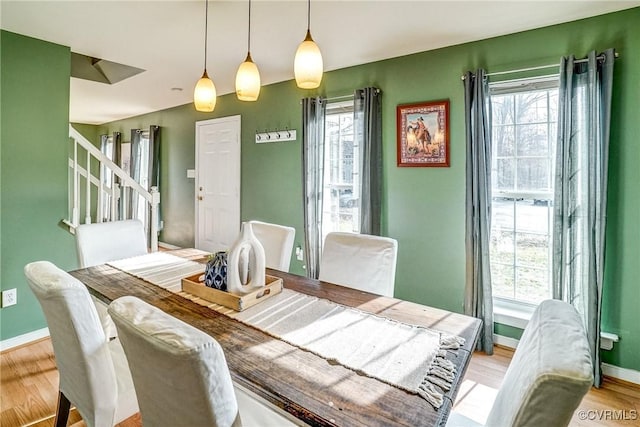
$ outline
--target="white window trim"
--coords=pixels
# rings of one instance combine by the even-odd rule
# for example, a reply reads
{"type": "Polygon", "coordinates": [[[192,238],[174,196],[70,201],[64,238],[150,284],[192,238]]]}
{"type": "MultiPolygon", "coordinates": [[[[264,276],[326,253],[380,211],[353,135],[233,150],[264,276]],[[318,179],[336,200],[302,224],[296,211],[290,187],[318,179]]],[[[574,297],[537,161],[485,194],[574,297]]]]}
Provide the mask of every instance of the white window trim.
{"type": "Polygon", "coordinates": [[[490,89],[491,95],[497,95],[507,93],[529,92],[529,91],[550,89],[559,87],[559,74],[552,74],[538,77],[528,77],[517,79],[512,79],[495,82],[490,83],[490,89]]]}
{"type": "MultiPolygon", "coordinates": [[[[493,299],[494,305],[494,322],[504,325],[513,327],[524,330],[528,323],[537,305],[524,303],[497,297],[493,299]]],[[[604,350],[612,350],[615,343],[619,342],[619,337],[617,334],[601,331],[601,341],[600,348],[604,350]]]]}
{"type": "Polygon", "coordinates": [[[333,114],[345,113],[354,111],[354,99],[347,100],[349,101],[328,102],[326,106],[326,115],[333,114]]]}
{"type": "MultiPolygon", "coordinates": [[[[537,305],[518,300],[499,297],[493,298],[493,306],[494,322],[521,329],[525,328],[537,305]]],[[[556,74],[540,76],[506,80],[494,82],[490,84],[490,94],[494,95],[509,94],[559,88],[559,75],[556,74]]],[[[547,200],[553,200],[553,192],[546,190],[535,191],[505,190],[501,190],[495,191],[491,188],[491,197],[506,197],[515,199],[519,198],[547,200]]],[[[549,230],[549,238],[552,239],[551,230],[549,230]]]]}
{"type": "MultiPolygon", "coordinates": [[[[325,117],[337,115],[349,114],[355,116],[355,105],[353,97],[348,97],[348,100],[338,101],[332,101],[329,99],[326,105],[325,117]]],[[[333,231],[339,231],[337,230],[327,230],[327,227],[324,227],[324,218],[326,206],[323,206],[322,216],[319,221],[323,224],[322,230],[321,243],[321,251],[324,244],[324,239],[327,233],[333,231]]],[[[357,160],[358,157],[354,155],[352,159],[352,167],[357,168],[354,176],[359,174],[358,169],[359,168],[357,160]]],[[[359,193],[355,189],[360,186],[358,185],[354,177],[354,182],[352,183],[353,193],[354,194],[359,197],[359,193]]],[[[325,150],[325,164],[328,157],[326,156],[327,142],[327,134],[325,130],[325,141],[323,141],[323,150],[325,150]]],[[[359,148],[356,142],[355,128],[354,127],[353,142],[354,153],[359,148]]],[[[327,189],[323,182],[323,198],[327,189]]],[[[360,214],[360,210],[358,205],[358,213],[357,220],[359,223],[360,214]]],[[[324,172],[325,174],[324,178],[326,181],[327,175],[327,171],[325,168],[324,172]]]]}
{"type": "Polygon", "coordinates": [[[601,332],[600,337],[601,335],[601,341],[600,348],[606,350],[612,350],[615,343],[619,342],[619,336],[616,334],[611,333],[607,332],[601,332]]]}
{"type": "Polygon", "coordinates": [[[494,322],[513,327],[524,329],[528,323],[536,307],[535,305],[497,297],[493,299],[494,322]]]}

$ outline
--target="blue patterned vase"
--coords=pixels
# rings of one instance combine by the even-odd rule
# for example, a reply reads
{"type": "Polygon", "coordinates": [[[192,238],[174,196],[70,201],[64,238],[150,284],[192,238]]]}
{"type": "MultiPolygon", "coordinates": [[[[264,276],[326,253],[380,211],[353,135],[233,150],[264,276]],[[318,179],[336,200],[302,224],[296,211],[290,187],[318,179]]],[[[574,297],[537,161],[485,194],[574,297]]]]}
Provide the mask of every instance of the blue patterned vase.
{"type": "Polygon", "coordinates": [[[224,291],[227,291],[227,251],[221,251],[214,254],[212,258],[207,263],[205,270],[205,275],[204,282],[206,286],[224,291]]]}

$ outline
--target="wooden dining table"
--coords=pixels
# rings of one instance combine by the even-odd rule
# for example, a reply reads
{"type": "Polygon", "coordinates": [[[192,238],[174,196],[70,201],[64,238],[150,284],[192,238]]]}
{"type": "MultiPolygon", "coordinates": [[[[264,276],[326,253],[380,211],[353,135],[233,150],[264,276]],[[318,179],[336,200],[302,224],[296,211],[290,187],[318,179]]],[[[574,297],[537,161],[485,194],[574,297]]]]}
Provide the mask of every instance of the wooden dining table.
{"type": "MultiPolygon", "coordinates": [[[[285,342],[201,304],[105,264],[69,272],[87,286],[91,294],[106,303],[128,294],[137,297],[214,337],[223,348],[232,378],[235,383],[306,424],[317,426],[437,426],[445,424],[473,352],[482,325],[478,319],[452,312],[394,298],[381,296],[276,270],[267,269],[267,274],[282,278],[284,287],[387,318],[465,338],[465,344],[459,350],[447,351],[447,358],[455,364],[457,372],[451,388],[444,396],[444,403],[437,410],[422,397],[364,375],[285,342]]],[[[184,249],[169,252],[181,257],[203,262],[202,251],[184,249]]]]}

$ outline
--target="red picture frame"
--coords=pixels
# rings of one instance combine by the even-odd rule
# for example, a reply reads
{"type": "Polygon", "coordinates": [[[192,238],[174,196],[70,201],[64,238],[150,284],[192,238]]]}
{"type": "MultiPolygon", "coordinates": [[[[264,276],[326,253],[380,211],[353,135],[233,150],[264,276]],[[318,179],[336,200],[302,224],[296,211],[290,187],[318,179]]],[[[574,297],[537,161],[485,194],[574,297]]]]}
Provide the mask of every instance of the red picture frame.
{"type": "Polygon", "coordinates": [[[401,105],[397,105],[397,167],[450,167],[449,134],[449,100],[435,101],[401,105]]]}

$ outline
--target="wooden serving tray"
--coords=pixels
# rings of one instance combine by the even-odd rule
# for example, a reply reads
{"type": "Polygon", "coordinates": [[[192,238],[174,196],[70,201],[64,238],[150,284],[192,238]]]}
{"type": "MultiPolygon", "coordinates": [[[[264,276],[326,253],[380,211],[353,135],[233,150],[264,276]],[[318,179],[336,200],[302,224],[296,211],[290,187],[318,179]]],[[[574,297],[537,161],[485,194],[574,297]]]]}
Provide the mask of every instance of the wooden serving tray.
{"type": "Polygon", "coordinates": [[[197,296],[210,302],[218,304],[237,311],[242,311],[281,292],[283,287],[283,279],[268,275],[265,278],[266,286],[244,295],[239,295],[209,287],[198,279],[204,275],[199,274],[191,276],[182,279],[182,289],[183,291],[197,296]]]}

